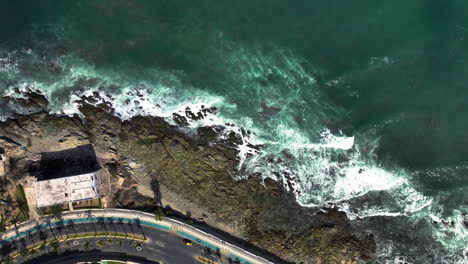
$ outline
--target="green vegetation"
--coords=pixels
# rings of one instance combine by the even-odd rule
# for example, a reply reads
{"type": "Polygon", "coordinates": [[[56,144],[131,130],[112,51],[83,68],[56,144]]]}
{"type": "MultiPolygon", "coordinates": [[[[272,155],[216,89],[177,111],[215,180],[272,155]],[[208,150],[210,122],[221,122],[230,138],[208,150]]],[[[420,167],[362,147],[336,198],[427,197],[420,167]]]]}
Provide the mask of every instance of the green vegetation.
{"type": "Polygon", "coordinates": [[[55,205],[51,207],[49,211],[51,216],[59,218],[61,215],[63,211],[62,207],[59,205],[55,205]]]}
{"type": "Polygon", "coordinates": [[[194,224],[194,221],[192,219],[188,219],[186,222],[187,224],[192,225],[194,224]]]}
{"type": "Polygon", "coordinates": [[[166,209],[164,212],[165,215],[168,216],[172,216],[173,215],[173,211],[170,209],[166,209]]]}
{"type": "Polygon", "coordinates": [[[34,246],[40,251],[44,251],[47,245],[47,242],[44,242],[42,243],[37,246],[34,246]]]}
{"type": "MultiPolygon", "coordinates": [[[[112,243],[113,239],[108,236],[114,237],[130,239],[137,241],[146,241],[145,237],[138,235],[130,235],[122,233],[110,234],[102,232],[103,233],[95,233],[85,234],[73,235],[66,237],[58,238],[54,238],[47,241],[41,242],[34,245],[11,254],[9,257],[3,257],[0,262],[0,264],[8,263],[12,262],[7,262],[10,258],[12,259],[20,255],[27,258],[44,250],[47,246],[51,247],[52,251],[57,252],[61,244],[61,242],[65,242],[65,244],[68,248],[70,245],[70,240],[77,239],[88,238],[103,237],[107,238],[107,243],[110,244],[112,243]]],[[[90,248],[90,242],[85,242],[81,247],[86,250],[90,248]]],[[[101,239],[95,243],[101,247],[104,245],[104,241],[105,240],[101,239]]],[[[117,243],[121,246],[123,246],[122,240],[117,243]]],[[[136,242],[140,243],[141,246],[141,242],[136,242]]]]}
{"type": "Polygon", "coordinates": [[[99,233],[82,234],[76,235],[69,235],[71,236],[67,237],[67,240],[74,239],[86,238],[99,237],[107,237],[112,236],[110,237],[127,238],[131,238],[131,239],[144,241],[147,239],[142,236],[138,235],[132,235],[121,233],[116,233],[112,234],[101,232],[97,232],[99,233]]]}
{"type": "Polygon", "coordinates": [[[4,256],[0,261],[1,264],[8,264],[13,263],[13,258],[9,256],[4,256]]]}
{"type": "Polygon", "coordinates": [[[19,251],[19,255],[21,255],[23,257],[28,258],[29,256],[29,251],[27,249],[23,249],[19,251]]]}
{"type": "Polygon", "coordinates": [[[29,252],[30,256],[33,256],[37,254],[38,252],[39,251],[35,248],[32,248],[29,252]]]}
{"type": "Polygon", "coordinates": [[[16,189],[15,193],[15,197],[17,201],[18,205],[20,211],[17,217],[17,219],[20,223],[29,219],[29,209],[26,197],[23,186],[20,184],[19,184],[16,189]]]}
{"type": "Polygon", "coordinates": [[[56,218],[60,218],[63,212],[69,210],[64,210],[61,205],[55,205],[45,208],[41,208],[38,213],[40,214],[38,215],[44,216],[49,215],[56,218]]]}
{"type": "Polygon", "coordinates": [[[90,247],[89,242],[86,242],[81,246],[86,250],[90,247]]]}
{"type": "Polygon", "coordinates": [[[57,252],[59,247],[60,247],[60,245],[58,241],[56,240],[55,240],[51,242],[50,245],[52,249],[53,252],[57,252]]]}
{"type": "Polygon", "coordinates": [[[164,213],[162,209],[160,208],[159,208],[155,211],[154,216],[156,221],[162,221],[164,218],[164,213]]]}
{"type": "Polygon", "coordinates": [[[104,244],[104,240],[100,239],[101,240],[96,241],[96,245],[100,247],[102,247],[104,244]]]}
{"type": "Polygon", "coordinates": [[[19,222],[16,216],[15,216],[10,220],[10,224],[16,226],[17,223],[19,222]]]}

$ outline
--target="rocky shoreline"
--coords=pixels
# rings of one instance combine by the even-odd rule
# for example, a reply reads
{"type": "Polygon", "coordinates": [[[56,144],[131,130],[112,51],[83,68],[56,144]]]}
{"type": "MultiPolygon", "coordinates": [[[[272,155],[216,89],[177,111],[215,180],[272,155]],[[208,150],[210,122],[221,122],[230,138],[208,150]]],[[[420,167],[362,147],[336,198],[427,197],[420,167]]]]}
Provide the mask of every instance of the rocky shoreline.
{"type": "MultiPolygon", "coordinates": [[[[293,194],[285,191],[281,183],[270,181],[261,182],[255,177],[237,181],[232,177],[235,172],[238,138],[234,133],[222,141],[217,140],[218,129],[210,127],[199,128],[196,135],[188,136],[161,118],[140,116],[124,121],[113,115],[109,106],[91,106],[84,97],[80,107],[81,116],[59,116],[41,112],[18,116],[0,123],[0,147],[4,148],[11,158],[8,184],[13,184],[27,174],[40,152],[61,150],[86,144],[93,144],[100,166],[111,175],[113,196],[108,202],[108,206],[151,211],[161,207],[177,211],[199,222],[221,230],[246,241],[279,257],[286,262],[303,263],[361,263],[371,259],[376,247],[373,237],[353,231],[345,214],[334,210],[319,210],[301,207],[296,201],[293,194]]],[[[47,100],[39,95],[30,92],[27,99],[16,100],[3,98],[3,102],[10,101],[37,109],[46,106],[47,100]]],[[[187,118],[197,118],[197,114],[188,111],[185,116],[173,116],[182,125],[187,118]]]]}

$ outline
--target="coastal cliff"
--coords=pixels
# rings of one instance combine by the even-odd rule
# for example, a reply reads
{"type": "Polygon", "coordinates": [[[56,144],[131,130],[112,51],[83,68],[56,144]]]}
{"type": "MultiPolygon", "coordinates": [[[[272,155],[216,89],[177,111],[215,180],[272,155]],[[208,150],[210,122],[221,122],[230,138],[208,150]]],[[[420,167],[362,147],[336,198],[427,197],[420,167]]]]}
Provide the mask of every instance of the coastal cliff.
{"type": "MultiPolygon", "coordinates": [[[[302,207],[295,201],[294,195],[285,191],[280,183],[267,180],[263,182],[254,176],[244,180],[234,180],[237,152],[235,135],[225,140],[216,140],[219,128],[207,127],[199,128],[196,134],[187,135],[161,118],[138,116],[124,122],[112,114],[112,109],[92,106],[84,98],[79,109],[83,116],[58,116],[43,112],[17,116],[0,124],[0,147],[4,148],[10,159],[7,185],[13,185],[32,169],[39,153],[60,150],[87,144],[93,144],[100,165],[112,176],[113,195],[108,202],[108,207],[120,207],[151,211],[161,207],[177,211],[199,222],[223,231],[276,255],[286,262],[303,263],[359,263],[369,260],[375,250],[375,244],[372,236],[361,234],[352,229],[345,214],[334,210],[321,210],[302,207]]],[[[28,100],[14,103],[29,104],[33,108],[48,103],[39,95],[31,93],[28,100]]]]}

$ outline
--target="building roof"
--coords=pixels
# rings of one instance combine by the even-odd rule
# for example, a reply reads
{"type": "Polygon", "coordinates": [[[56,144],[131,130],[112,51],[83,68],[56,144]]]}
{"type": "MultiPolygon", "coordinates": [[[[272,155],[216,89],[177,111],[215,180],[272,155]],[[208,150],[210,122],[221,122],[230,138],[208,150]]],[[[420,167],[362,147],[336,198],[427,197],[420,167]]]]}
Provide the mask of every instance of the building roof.
{"type": "Polygon", "coordinates": [[[99,171],[97,172],[60,178],[48,180],[38,181],[35,182],[35,186],[37,205],[39,207],[43,207],[60,204],[64,204],[81,200],[91,199],[99,197],[98,183],[99,171]]]}

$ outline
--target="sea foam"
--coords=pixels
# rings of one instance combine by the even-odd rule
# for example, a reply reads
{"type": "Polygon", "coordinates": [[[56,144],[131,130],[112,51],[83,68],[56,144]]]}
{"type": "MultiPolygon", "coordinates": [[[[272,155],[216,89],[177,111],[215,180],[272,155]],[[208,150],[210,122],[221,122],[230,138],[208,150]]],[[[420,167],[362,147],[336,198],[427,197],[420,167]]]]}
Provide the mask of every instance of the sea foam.
{"type": "MultiPolygon", "coordinates": [[[[1,92],[3,96],[23,98],[25,93],[32,91],[41,92],[49,101],[48,111],[62,115],[81,115],[79,108],[84,101],[95,106],[103,106],[121,119],[128,120],[136,116],[156,116],[164,118],[172,125],[179,125],[174,118],[174,114],[185,117],[188,122],[179,129],[191,135],[201,127],[222,127],[218,134],[218,141],[227,141],[233,132],[240,140],[236,146],[238,153],[236,178],[240,179],[255,176],[262,180],[270,178],[282,183],[285,189],[294,193],[299,204],[306,207],[327,208],[337,208],[347,213],[348,218],[355,220],[379,216],[390,217],[407,217],[416,220],[442,221],[440,216],[432,211],[434,200],[417,191],[410,181],[410,174],[405,170],[396,168],[388,169],[377,163],[375,151],[378,147],[378,140],[366,134],[358,133],[350,136],[339,129],[327,127],[328,116],[340,115],[339,111],[318,92],[315,79],[303,68],[301,60],[284,51],[271,56],[258,51],[241,49],[233,53],[226,70],[237,76],[231,80],[239,87],[252,87],[259,98],[263,98],[267,102],[256,101],[250,102],[258,109],[255,115],[238,115],[244,106],[242,101],[232,99],[236,95],[211,93],[195,87],[187,87],[177,72],[165,71],[158,69],[145,69],[144,78],[134,78],[131,73],[119,70],[99,69],[83,60],[69,55],[49,59],[61,69],[54,77],[41,79],[22,71],[21,56],[29,56],[34,59],[41,59],[33,51],[12,53],[2,59],[3,74],[14,81],[1,92]],[[275,80],[279,93],[271,95],[265,85],[270,79],[275,80]],[[313,99],[305,103],[302,98],[306,95],[313,99]],[[191,118],[199,113],[203,113],[201,117],[191,118]],[[218,109],[215,111],[203,111],[210,108],[218,109]],[[304,123],[304,116],[309,117],[304,123]]],[[[455,228],[441,227],[433,230],[433,238],[448,248],[452,248],[466,242],[466,233],[459,213],[455,212],[446,221],[455,221],[455,228]]],[[[19,113],[27,113],[27,109],[9,109],[19,113]]],[[[379,244],[380,249],[386,248],[379,244]]]]}

